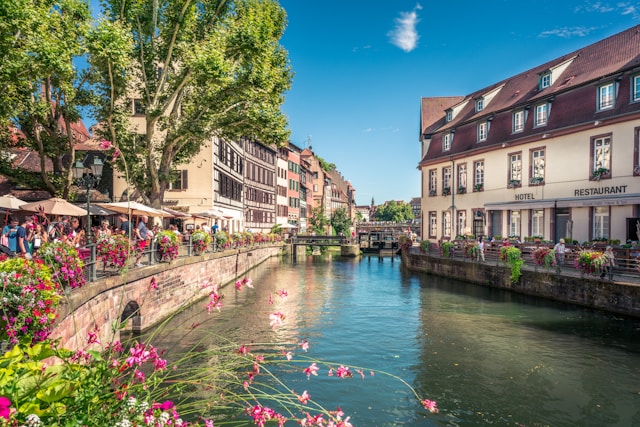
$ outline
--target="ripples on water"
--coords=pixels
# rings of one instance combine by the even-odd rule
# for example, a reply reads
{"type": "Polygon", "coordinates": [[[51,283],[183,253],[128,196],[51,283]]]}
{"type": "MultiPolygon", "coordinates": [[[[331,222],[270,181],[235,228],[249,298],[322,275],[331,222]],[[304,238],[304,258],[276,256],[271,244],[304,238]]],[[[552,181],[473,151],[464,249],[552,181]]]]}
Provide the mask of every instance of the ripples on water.
{"type": "Polygon", "coordinates": [[[574,307],[459,282],[405,271],[399,259],[368,257],[354,259],[302,257],[294,263],[280,259],[272,259],[248,273],[256,288],[236,292],[232,285],[224,288],[225,300],[222,312],[209,314],[204,309],[205,302],[198,303],[175,318],[154,338],[157,346],[170,349],[169,359],[198,346],[203,348],[215,345],[212,331],[239,344],[269,341],[285,344],[307,339],[311,345],[309,357],[379,370],[401,377],[418,390],[420,397],[438,400],[440,414],[428,414],[407,388],[398,381],[380,374],[347,380],[326,377],[326,369],[308,381],[301,372],[283,371],[278,375],[299,393],[306,390],[327,408],[341,406],[356,427],[386,426],[640,426],[640,322],[574,307]],[[284,326],[275,331],[270,328],[268,314],[278,308],[287,315],[284,326]],[[289,295],[284,301],[275,294],[280,289],[286,289],[289,295]],[[276,305],[266,303],[272,293],[276,305]]]}

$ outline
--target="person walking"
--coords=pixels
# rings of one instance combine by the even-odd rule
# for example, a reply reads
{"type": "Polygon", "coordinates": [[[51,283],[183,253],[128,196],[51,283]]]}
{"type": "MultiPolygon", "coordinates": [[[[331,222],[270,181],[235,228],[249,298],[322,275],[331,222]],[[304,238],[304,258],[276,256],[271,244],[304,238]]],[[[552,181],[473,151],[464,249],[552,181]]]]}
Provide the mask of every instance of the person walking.
{"type": "Polygon", "coordinates": [[[558,272],[559,274],[564,266],[565,255],[566,249],[565,244],[565,240],[561,238],[558,243],[554,246],[554,250],[556,254],[556,263],[557,261],[556,270],[558,272]]]}
{"type": "Polygon", "coordinates": [[[6,245],[13,253],[17,252],[17,232],[19,225],[19,221],[15,216],[11,216],[8,224],[4,227],[3,232],[3,237],[6,237],[6,241],[7,245],[6,245]]]}
{"type": "Polygon", "coordinates": [[[32,257],[29,244],[30,235],[33,231],[31,226],[32,224],[32,219],[29,217],[27,217],[20,226],[17,227],[16,235],[17,237],[17,254],[30,260],[32,257]]]}
{"type": "Polygon", "coordinates": [[[135,230],[135,236],[137,244],[137,253],[135,263],[135,267],[140,267],[143,265],[139,262],[146,248],[147,244],[148,230],[146,225],[148,221],[148,216],[142,215],[135,230]]]}
{"type": "Polygon", "coordinates": [[[480,236],[478,240],[478,246],[479,250],[478,255],[478,259],[476,260],[480,261],[485,262],[485,243],[482,236],[480,236]]]}
{"type": "Polygon", "coordinates": [[[121,222],[121,223],[118,230],[119,230],[120,234],[123,234],[128,237],[131,230],[131,224],[126,214],[122,213],[118,217],[121,222]]]}
{"type": "Polygon", "coordinates": [[[615,255],[612,246],[607,246],[605,250],[604,255],[606,259],[600,277],[604,278],[607,273],[611,280],[613,273],[613,269],[616,265],[615,260],[615,255]]]}

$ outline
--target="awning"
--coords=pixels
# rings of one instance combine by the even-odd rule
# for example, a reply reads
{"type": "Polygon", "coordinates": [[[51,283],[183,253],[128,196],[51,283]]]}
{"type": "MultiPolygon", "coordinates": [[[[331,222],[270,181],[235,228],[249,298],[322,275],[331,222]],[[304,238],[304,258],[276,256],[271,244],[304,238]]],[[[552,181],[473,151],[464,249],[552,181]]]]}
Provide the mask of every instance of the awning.
{"type": "Polygon", "coordinates": [[[555,206],[555,200],[534,200],[532,201],[522,201],[502,203],[488,203],[484,205],[485,210],[517,210],[538,209],[551,208],[555,206]]]}
{"type": "Polygon", "coordinates": [[[581,198],[563,199],[558,199],[556,206],[561,208],[570,207],[586,207],[609,206],[635,205],[640,203],[640,195],[629,195],[621,197],[619,196],[581,198]]]}

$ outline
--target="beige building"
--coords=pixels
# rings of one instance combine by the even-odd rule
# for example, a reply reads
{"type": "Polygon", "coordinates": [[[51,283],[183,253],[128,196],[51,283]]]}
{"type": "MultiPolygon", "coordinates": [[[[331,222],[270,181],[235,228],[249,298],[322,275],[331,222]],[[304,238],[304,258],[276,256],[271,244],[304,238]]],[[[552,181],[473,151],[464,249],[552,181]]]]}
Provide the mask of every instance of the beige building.
{"type": "Polygon", "coordinates": [[[425,239],[450,239],[459,235],[510,236],[539,236],[556,241],[564,237],[582,242],[597,239],[639,240],[640,170],[640,25],[465,96],[422,99],[421,110],[422,161],[418,164],[422,174],[422,234],[425,239]]]}

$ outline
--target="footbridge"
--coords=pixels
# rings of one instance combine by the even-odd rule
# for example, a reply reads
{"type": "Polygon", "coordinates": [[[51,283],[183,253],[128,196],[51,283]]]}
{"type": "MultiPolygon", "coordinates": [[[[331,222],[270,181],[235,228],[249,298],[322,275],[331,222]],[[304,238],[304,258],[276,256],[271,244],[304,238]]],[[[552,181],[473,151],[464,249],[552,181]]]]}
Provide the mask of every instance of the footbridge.
{"type": "Polygon", "coordinates": [[[343,236],[321,235],[305,235],[303,236],[295,236],[291,238],[291,243],[293,247],[293,256],[296,257],[297,255],[297,248],[300,246],[341,246],[349,243],[348,237],[343,236]]]}

